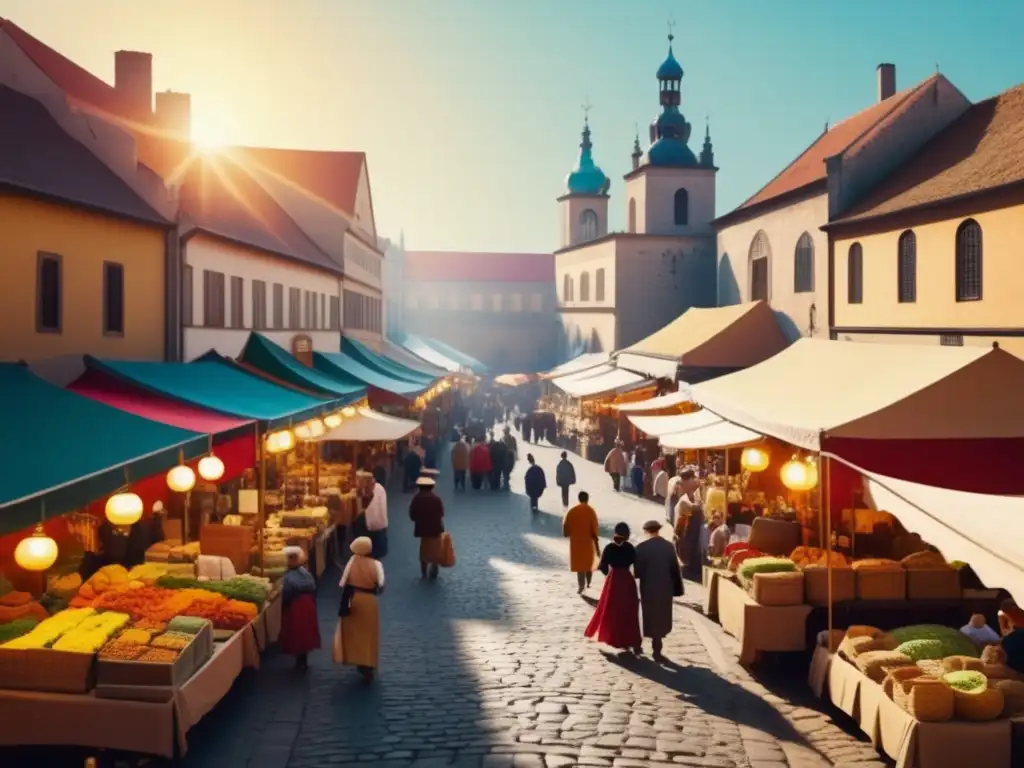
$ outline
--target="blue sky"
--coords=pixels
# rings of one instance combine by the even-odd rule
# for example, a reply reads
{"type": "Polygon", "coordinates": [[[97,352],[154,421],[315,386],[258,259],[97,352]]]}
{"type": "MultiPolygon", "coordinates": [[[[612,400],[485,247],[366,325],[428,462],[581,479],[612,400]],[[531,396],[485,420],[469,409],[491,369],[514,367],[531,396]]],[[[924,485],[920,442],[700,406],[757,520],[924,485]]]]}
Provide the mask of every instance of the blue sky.
{"type": "Polygon", "coordinates": [[[363,149],[368,153],[379,230],[394,237],[404,228],[409,248],[496,251],[549,251],[558,246],[557,198],[576,157],[584,100],[590,98],[595,158],[612,179],[611,227],[625,225],[621,176],[628,170],[635,126],[643,139],[658,110],[655,71],[666,54],[666,19],[675,17],[676,53],[685,70],[682,111],[694,126],[693,149],[700,149],[705,114],[709,115],[718,167],[718,214],[725,213],[763,185],[817,136],[827,120],[835,122],[870,104],[876,96],[875,66],[884,60],[896,64],[899,89],[941,70],[972,100],[981,100],[1024,80],[1024,2],[947,0],[866,0],[842,3],[829,0],[373,0],[146,0],[0,0],[0,13],[111,82],[114,49],[127,48],[155,53],[155,87],[193,92],[195,119],[233,143],[308,148],[363,149]]]}

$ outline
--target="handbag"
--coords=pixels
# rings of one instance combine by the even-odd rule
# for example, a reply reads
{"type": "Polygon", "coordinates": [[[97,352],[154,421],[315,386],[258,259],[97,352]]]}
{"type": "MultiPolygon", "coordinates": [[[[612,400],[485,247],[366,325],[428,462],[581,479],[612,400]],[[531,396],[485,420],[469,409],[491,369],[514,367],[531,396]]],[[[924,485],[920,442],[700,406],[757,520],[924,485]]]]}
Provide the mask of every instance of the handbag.
{"type": "Polygon", "coordinates": [[[440,566],[446,568],[450,568],[454,567],[456,560],[452,538],[450,533],[446,532],[441,535],[441,547],[440,566]]]}
{"type": "Polygon", "coordinates": [[[332,659],[334,663],[340,664],[344,663],[343,641],[342,634],[341,620],[340,618],[336,625],[333,638],[332,647],[332,659]]]}

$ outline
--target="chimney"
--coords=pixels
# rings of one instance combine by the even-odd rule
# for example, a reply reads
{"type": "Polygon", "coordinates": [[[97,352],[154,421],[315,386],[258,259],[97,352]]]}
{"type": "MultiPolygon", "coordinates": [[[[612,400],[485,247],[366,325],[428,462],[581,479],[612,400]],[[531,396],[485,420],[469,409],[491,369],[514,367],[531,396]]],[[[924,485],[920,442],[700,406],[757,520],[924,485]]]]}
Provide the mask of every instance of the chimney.
{"type": "Polygon", "coordinates": [[[115,90],[124,102],[137,116],[148,118],[152,117],[152,54],[141,52],[120,50],[115,53],[115,90]]]}
{"type": "Polygon", "coordinates": [[[160,128],[174,133],[175,137],[186,141],[190,140],[191,109],[190,94],[175,92],[167,91],[155,93],[155,119],[160,128]]]}
{"type": "Polygon", "coordinates": [[[894,95],[896,91],[896,74],[895,65],[890,63],[880,63],[877,68],[878,92],[878,101],[880,102],[894,95]]]}

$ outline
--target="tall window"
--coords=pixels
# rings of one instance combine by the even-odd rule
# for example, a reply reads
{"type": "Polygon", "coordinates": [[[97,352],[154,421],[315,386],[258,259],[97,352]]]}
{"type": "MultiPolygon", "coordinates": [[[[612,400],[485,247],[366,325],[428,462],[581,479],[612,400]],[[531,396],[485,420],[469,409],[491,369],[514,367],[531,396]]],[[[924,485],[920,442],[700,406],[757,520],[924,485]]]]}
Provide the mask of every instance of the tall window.
{"type": "Polygon", "coordinates": [[[47,253],[39,253],[37,264],[37,296],[36,301],[37,331],[47,333],[60,333],[62,329],[62,264],[60,255],[47,253]]]}
{"type": "Polygon", "coordinates": [[[759,231],[755,236],[751,244],[748,256],[750,287],[750,296],[752,301],[761,300],[768,301],[770,297],[770,262],[771,256],[770,247],[767,236],[763,231],[759,231]]]}
{"type": "Polygon", "coordinates": [[[340,330],[340,299],[336,296],[331,296],[329,308],[330,316],[329,320],[330,330],[340,330]]]}
{"type": "Polygon", "coordinates": [[[225,328],[225,274],[204,269],[204,326],[225,328]]]}
{"type": "Polygon", "coordinates": [[[799,293],[812,292],[814,288],[814,243],[809,233],[804,232],[799,238],[796,246],[794,260],[794,292],[799,293]]]}
{"type": "Polygon", "coordinates": [[[591,209],[586,209],[580,213],[580,222],[581,240],[584,242],[596,239],[598,235],[598,218],[596,212],[591,209]]]}
{"type": "Polygon", "coordinates": [[[628,204],[628,232],[632,233],[636,233],[636,203],[635,198],[630,198],[628,204]]]}
{"type": "Polygon", "coordinates": [[[193,267],[189,265],[185,265],[183,269],[182,278],[182,323],[186,326],[192,326],[194,323],[194,297],[193,274],[193,267]]]}
{"type": "Polygon", "coordinates": [[[326,302],[326,294],[320,294],[320,312],[319,319],[321,328],[327,328],[328,324],[326,302]]]}
{"type": "Polygon", "coordinates": [[[579,293],[579,301],[589,301],[590,287],[590,277],[588,272],[584,271],[580,276],[579,293]]]}
{"type": "Polygon", "coordinates": [[[956,233],[956,301],[973,301],[982,299],[982,270],[983,262],[982,239],[982,231],[979,224],[971,218],[961,224],[956,233]]]}
{"type": "Polygon", "coordinates": [[[563,279],[563,302],[569,302],[573,301],[573,281],[570,275],[566,274],[563,279]]]}
{"type": "Polygon", "coordinates": [[[674,223],[678,226],[684,226],[688,225],[688,191],[684,188],[680,188],[675,192],[674,199],[674,223]]]}
{"type": "Polygon", "coordinates": [[[244,281],[242,277],[231,277],[231,324],[233,328],[244,328],[244,304],[243,295],[244,281]]]}
{"type": "Polygon", "coordinates": [[[898,243],[898,302],[903,303],[916,303],[916,237],[913,231],[909,230],[901,234],[898,243]]]}
{"type": "Polygon", "coordinates": [[[259,330],[267,329],[267,308],[266,285],[265,281],[252,280],[252,328],[259,330]]]}
{"type": "Polygon", "coordinates": [[[124,334],[125,327],[124,284],[124,265],[109,262],[105,262],[103,266],[103,334],[119,336],[124,334]]]}
{"type": "Polygon", "coordinates": [[[293,330],[297,330],[301,328],[302,311],[301,310],[301,290],[297,288],[289,288],[288,314],[289,318],[289,329],[293,330]]]}
{"type": "Polygon", "coordinates": [[[598,268],[595,273],[595,301],[601,302],[605,300],[605,268],[598,268]]]}
{"type": "Polygon", "coordinates": [[[848,254],[848,274],[847,278],[848,286],[848,303],[853,304],[859,304],[863,302],[863,251],[860,242],[851,245],[848,254]]]}
{"type": "Polygon", "coordinates": [[[284,288],[282,284],[276,283],[273,286],[273,328],[280,330],[284,329],[284,288]]]}

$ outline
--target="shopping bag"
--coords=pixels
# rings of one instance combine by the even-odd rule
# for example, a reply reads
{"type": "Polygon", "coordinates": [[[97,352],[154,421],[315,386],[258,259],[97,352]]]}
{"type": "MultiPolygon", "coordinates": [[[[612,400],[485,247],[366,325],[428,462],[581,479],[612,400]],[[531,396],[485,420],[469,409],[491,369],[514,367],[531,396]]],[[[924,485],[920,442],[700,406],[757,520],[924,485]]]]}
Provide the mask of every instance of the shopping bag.
{"type": "Polygon", "coordinates": [[[340,664],[344,664],[344,658],[342,636],[342,624],[340,618],[337,623],[333,638],[332,649],[332,659],[334,663],[340,664]]]}
{"type": "Polygon", "coordinates": [[[456,560],[452,538],[450,533],[446,532],[441,535],[441,547],[440,566],[446,568],[454,567],[456,560]]]}

